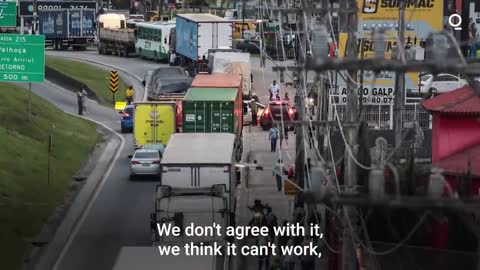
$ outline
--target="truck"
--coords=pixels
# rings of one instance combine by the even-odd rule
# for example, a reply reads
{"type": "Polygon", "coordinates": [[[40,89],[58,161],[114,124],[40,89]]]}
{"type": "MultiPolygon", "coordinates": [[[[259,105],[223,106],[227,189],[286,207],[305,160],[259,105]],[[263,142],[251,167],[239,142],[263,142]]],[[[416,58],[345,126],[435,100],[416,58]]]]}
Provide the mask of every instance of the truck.
{"type": "Polygon", "coordinates": [[[114,270],[163,270],[201,269],[204,270],[228,270],[222,266],[224,261],[214,256],[188,256],[183,252],[178,255],[166,255],[160,256],[158,247],[148,246],[123,246],[118,253],[113,269],[114,270]]]}
{"type": "Polygon", "coordinates": [[[224,48],[232,48],[232,30],[233,32],[232,22],[211,14],[205,14],[179,14],[176,16],[175,45],[175,52],[180,57],[180,61],[183,65],[196,64],[202,61],[204,55],[207,59],[209,49],[224,48]]]}
{"type": "Polygon", "coordinates": [[[98,38],[97,49],[99,54],[111,54],[121,56],[128,57],[130,53],[135,53],[135,30],[131,28],[127,27],[127,21],[125,15],[121,14],[101,14],[98,19],[99,23],[98,32],[98,38]]]}
{"type": "Polygon", "coordinates": [[[246,53],[237,51],[232,49],[210,49],[209,52],[208,61],[209,69],[212,74],[227,74],[238,75],[242,77],[243,87],[242,85],[243,96],[246,98],[250,98],[252,94],[253,88],[253,76],[251,70],[250,53],[246,53]]]}
{"type": "Polygon", "coordinates": [[[142,148],[143,145],[148,144],[158,144],[167,145],[171,136],[176,130],[176,102],[165,102],[151,101],[149,102],[134,102],[134,118],[133,125],[134,143],[135,149],[142,148]]]}
{"type": "MultiPolygon", "coordinates": [[[[178,188],[195,188],[197,189],[210,188],[215,185],[225,185],[225,191],[228,195],[227,203],[230,212],[235,212],[236,202],[236,187],[239,182],[239,178],[238,171],[235,165],[235,142],[236,138],[234,134],[224,133],[176,133],[171,136],[169,144],[164,151],[160,166],[161,170],[160,179],[160,184],[178,188]]],[[[228,223],[233,224],[235,220],[231,219],[228,223]]]]}
{"type": "Polygon", "coordinates": [[[39,12],[39,30],[40,34],[45,36],[45,47],[52,47],[56,50],[65,50],[71,47],[75,50],[85,50],[88,45],[93,43],[95,36],[95,9],[41,9],[39,12]]]}
{"type": "Polygon", "coordinates": [[[241,92],[238,88],[190,88],[183,100],[182,109],[183,118],[182,129],[184,133],[232,133],[235,137],[235,156],[237,161],[241,160],[243,149],[242,137],[243,121],[243,108],[241,92]]]}

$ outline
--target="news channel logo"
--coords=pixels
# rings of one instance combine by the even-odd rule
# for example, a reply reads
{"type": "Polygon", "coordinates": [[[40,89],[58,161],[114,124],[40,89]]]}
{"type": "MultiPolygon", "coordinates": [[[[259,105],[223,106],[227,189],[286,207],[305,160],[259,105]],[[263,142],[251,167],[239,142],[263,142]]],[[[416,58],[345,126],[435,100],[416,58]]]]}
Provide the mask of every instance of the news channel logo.
{"type": "Polygon", "coordinates": [[[455,31],[462,30],[461,24],[462,26],[462,17],[458,14],[451,14],[448,19],[448,23],[455,31]]]}

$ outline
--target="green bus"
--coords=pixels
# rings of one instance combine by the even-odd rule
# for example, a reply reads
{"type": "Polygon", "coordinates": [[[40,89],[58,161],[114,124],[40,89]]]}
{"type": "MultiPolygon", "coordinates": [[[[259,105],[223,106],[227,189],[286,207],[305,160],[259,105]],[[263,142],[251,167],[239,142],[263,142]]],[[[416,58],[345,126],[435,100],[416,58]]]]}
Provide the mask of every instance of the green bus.
{"type": "Polygon", "coordinates": [[[170,44],[170,30],[175,27],[175,23],[169,22],[142,22],[136,24],[136,39],[135,43],[136,53],[143,59],[151,59],[157,61],[166,60],[167,62],[169,58],[170,44]]]}

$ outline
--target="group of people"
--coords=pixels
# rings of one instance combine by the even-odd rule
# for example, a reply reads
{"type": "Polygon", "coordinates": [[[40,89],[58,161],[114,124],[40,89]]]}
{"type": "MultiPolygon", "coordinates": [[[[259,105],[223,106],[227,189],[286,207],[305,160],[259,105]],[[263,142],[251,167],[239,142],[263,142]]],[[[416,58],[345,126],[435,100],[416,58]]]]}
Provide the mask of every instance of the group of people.
{"type": "MultiPolygon", "coordinates": [[[[280,226],[277,217],[273,212],[272,208],[267,204],[263,204],[261,200],[256,199],[253,206],[248,207],[254,214],[253,218],[249,221],[249,226],[264,227],[268,227],[268,237],[259,236],[255,240],[256,246],[268,246],[268,243],[276,243],[277,249],[277,257],[274,258],[273,264],[270,264],[270,254],[263,254],[258,257],[258,270],[293,270],[297,269],[306,270],[311,270],[315,269],[315,257],[307,255],[297,256],[293,254],[281,256],[281,247],[292,246],[309,246],[311,243],[318,244],[315,238],[309,235],[304,236],[302,235],[295,236],[279,235],[275,235],[274,227],[281,226],[287,227],[290,224],[296,224],[303,227],[307,218],[305,210],[301,204],[296,204],[290,221],[284,220],[280,226]],[[298,264],[301,268],[295,268],[298,264]]],[[[308,218],[308,224],[319,224],[319,214],[315,215],[313,211],[308,218]]],[[[308,231],[307,227],[304,231],[308,231]]]]}
{"type": "MultiPolygon", "coordinates": [[[[84,115],[86,112],[86,99],[88,95],[87,90],[86,92],[87,87],[83,84],[80,89],[77,93],[78,113],[78,115],[84,115]]],[[[132,104],[134,95],[133,88],[132,84],[126,89],[125,94],[125,96],[127,104],[128,105],[132,104]]]]}

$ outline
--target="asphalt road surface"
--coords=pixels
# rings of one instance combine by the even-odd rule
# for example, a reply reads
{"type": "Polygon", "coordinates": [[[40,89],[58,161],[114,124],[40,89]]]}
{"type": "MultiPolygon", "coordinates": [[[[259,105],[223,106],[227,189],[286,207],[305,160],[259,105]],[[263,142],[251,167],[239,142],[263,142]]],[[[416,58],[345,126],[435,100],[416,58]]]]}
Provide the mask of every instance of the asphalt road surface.
{"type": "MultiPolygon", "coordinates": [[[[67,248],[63,257],[59,259],[56,270],[109,270],[113,267],[117,254],[122,246],[152,246],[149,215],[154,209],[155,187],[158,182],[154,179],[145,179],[138,181],[129,181],[129,162],[128,155],[133,153],[133,136],[125,133],[126,144],[110,175],[101,190],[92,207],[71,243],[67,248]]],[[[78,52],[68,52],[48,51],[47,55],[78,58],[100,62],[120,68],[141,78],[149,71],[165,64],[161,64],[135,58],[128,58],[99,55],[96,51],[78,52]]],[[[33,91],[40,96],[48,100],[62,109],[72,113],[76,113],[77,107],[75,94],[56,89],[49,84],[35,84],[33,91]]],[[[102,107],[90,102],[87,106],[87,117],[107,125],[116,131],[120,132],[119,115],[112,109],[102,107]]],[[[252,63],[256,92],[263,99],[268,96],[266,89],[273,79],[275,75],[270,68],[266,68],[265,73],[260,72],[258,58],[252,58],[252,63]]],[[[144,96],[137,89],[136,96],[144,96]]]]}

